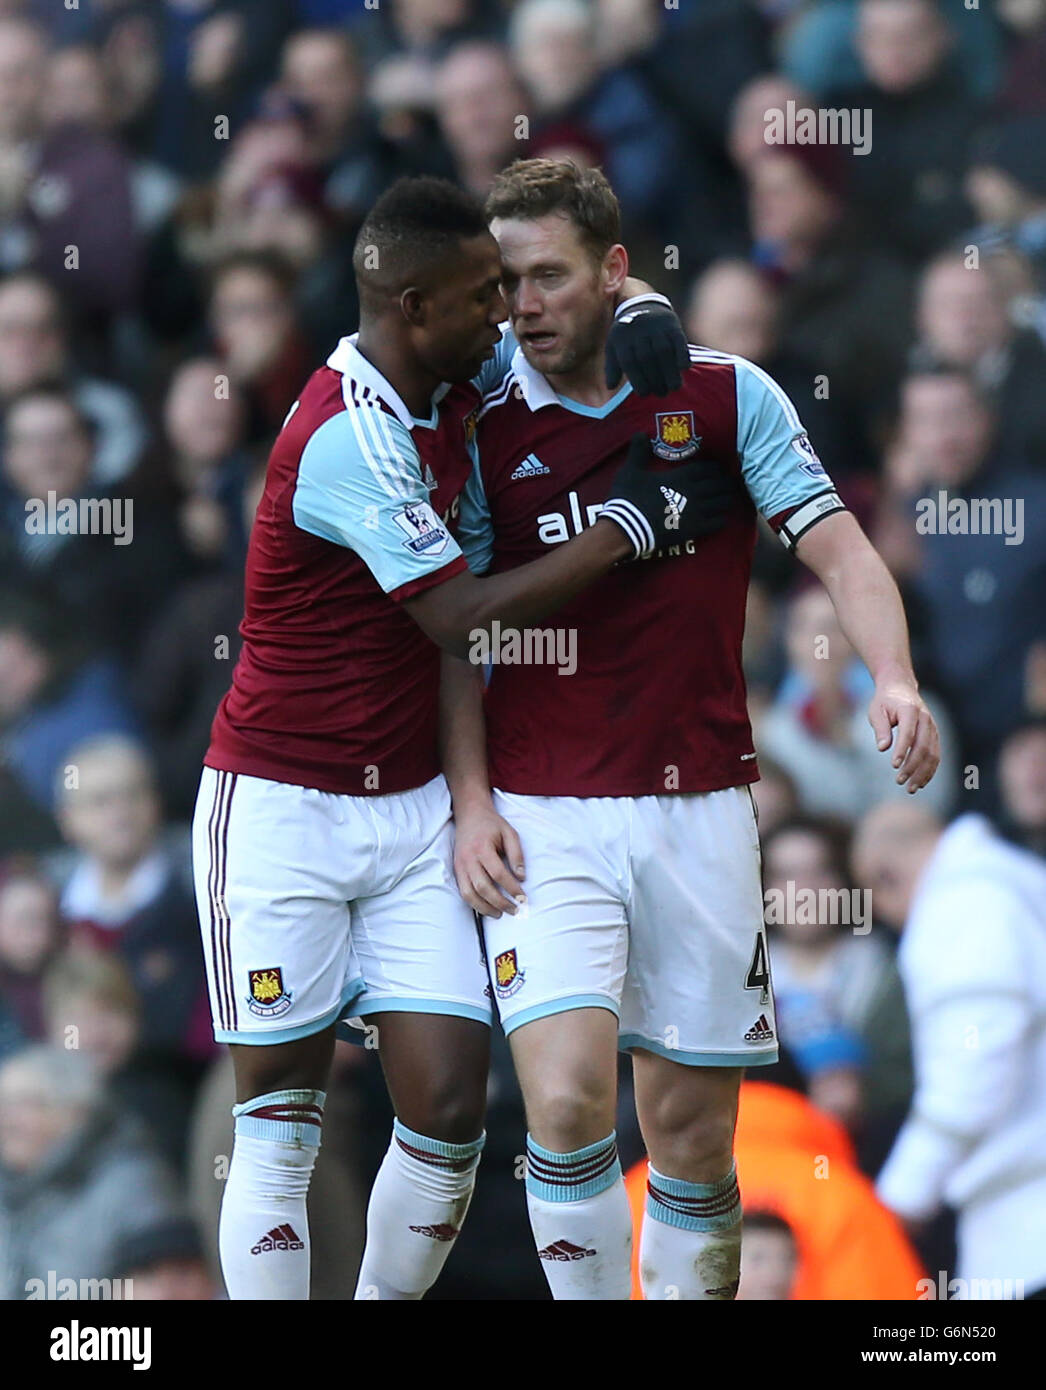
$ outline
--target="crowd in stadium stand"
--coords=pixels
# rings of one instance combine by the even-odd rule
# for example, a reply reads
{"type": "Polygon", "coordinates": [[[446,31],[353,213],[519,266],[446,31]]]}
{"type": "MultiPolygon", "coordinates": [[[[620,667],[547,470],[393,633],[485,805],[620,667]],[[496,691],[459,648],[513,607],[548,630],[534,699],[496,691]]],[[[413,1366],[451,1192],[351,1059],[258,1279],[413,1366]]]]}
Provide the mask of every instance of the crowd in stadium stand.
{"type": "MultiPolygon", "coordinates": [[[[920,800],[937,827],[972,811],[1031,856],[1046,845],[1046,0],[688,0],[246,0],[2,0],[0,33],[0,1298],[20,1298],[39,1272],[134,1278],[138,1297],[215,1298],[217,1209],[231,1141],[232,1068],[212,1040],[188,862],[188,826],[211,719],[237,658],[246,545],[272,439],[307,376],[357,323],[351,247],[366,208],[400,174],[439,174],[482,194],[511,159],[542,155],[602,166],[620,198],[633,271],[672,298],[693,341],[758,362],[791,396],[825,465],[899,581],[911,624],[916,671],[943,734],[942,768],[920,800]],[[26,500],[56,496],[133,501],[133,540],[28,528],[26,500]],[[948,495],[1022,502],[1020,538],[916,528],[917,505],[948,495]],[[766,143],[768,111],[860,111],[871,145],[766,143]]],[[[912,1103],[909,982],[896,957],[904,910],[859,926],[792,921],[770,926],[783,1058],[744,1090],[737,1152],[750,1223],[741,1298],[908,1296],[921,1260],[934,1272],[951,1258],[949,1217],[911,1209],[908,1235],[871,1194],[912,1103]],[[830,1154],[847,1181],[811,1190],[805,1175],[809,1153],[830,1154]]],[[[821,591],[766,530],[757,547],[744,655],[756,741],[766,888],[861,889],[897,788],[864,720],[871,683],[821,591]]],[[[495,1043],[487,1145],[471,1216],[433,1298],[547,1298],[529,1232],[518,1165],[525,1125],[504,1040],[495,1043]]],[[[392,1120],[373,1052],[340,1047],[314,1190],[314,1298],[351,1298],[366,1195],[392,1120]]],[[[619,1141],[626,1166],[642,1156],[623,1060],[619,1141]]]]}

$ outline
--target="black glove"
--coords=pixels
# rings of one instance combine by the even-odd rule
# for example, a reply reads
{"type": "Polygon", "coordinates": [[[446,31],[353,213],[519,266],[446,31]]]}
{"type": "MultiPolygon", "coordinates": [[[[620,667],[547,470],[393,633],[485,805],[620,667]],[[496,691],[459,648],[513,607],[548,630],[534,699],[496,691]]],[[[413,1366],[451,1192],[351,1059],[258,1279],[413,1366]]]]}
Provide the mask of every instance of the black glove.
{"type": "Polygon", "coordinates": [[[616,389],[624,372],[638,395],[664,396],[682,387],[682,373],[690,364],[687,338],[679,318],[670,306],[657,301],[641,300],[625,310],[624,314],[614,320],[606,345],[605,362],[605,379],[608,390],[616,389]]]}
{"type": "Polygon", "coordinates": [[[634,559],[644,558],[664,547],[678,545],[714,532],[723,527],[740,494],[739,481],[714,459],[696,459],[669,469],[654,471],[647,466],[654,457],[649,437],[639,432],[631,438],[628,455],[613,481],[610,498],[598,514],[618,523],[634,546],[634,559]]]}

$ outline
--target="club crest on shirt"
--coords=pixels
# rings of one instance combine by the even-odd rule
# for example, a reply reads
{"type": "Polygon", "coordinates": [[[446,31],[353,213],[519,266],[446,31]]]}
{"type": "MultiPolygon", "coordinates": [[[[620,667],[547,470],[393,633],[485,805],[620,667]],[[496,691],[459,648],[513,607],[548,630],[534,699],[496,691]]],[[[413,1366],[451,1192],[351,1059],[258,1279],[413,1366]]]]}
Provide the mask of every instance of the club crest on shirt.
{"type": "Polygon", "coordinates": [[[278,1017],[290,1008],[293,996],[284,987],[281,967],[270,967],[263,969],[250,970],[248,974],[250,994],[247,1000],[249,1009],[253,1014],[264,1017],[278,1017]]]}
{"type": "Polygon", "coordinates": [[[393,520],[408,538],[401,543],[416,555],[440,554],[445,549],[451,537],[428,503],[418,503],[405,506],[393,514],[393,520]]]}
{"type": "Polygon", "coordinates": [[[474,439],[476,434],[479,407],[477,404],[464,419],[463,423],[466,445],[471,445],[474,439]]]}
{"type": "Polygon", "coordinates": [[[495,989],[499,998],[508,998],[517,992],[524,984],[525,972],[518,968],[516,948],[511,948],[495,957],[495,989]]]}
{"type": "Polygon", "coordinates": [[[792,447],[800,456],[799,469],[812,478],[826,478],[827,474],[807,434],[804,432],[794,438],[791,442],[792,447]]]}
{"type": "Polygon", "coordinates": [[[692,411],[677,412],[659,412],[655,414],[656,433],[651,442],[654,453],[660,458],[671,461],[679,461],[696,453],[701,443],[701,437],[695,435],[694,415],[692,411]]]}

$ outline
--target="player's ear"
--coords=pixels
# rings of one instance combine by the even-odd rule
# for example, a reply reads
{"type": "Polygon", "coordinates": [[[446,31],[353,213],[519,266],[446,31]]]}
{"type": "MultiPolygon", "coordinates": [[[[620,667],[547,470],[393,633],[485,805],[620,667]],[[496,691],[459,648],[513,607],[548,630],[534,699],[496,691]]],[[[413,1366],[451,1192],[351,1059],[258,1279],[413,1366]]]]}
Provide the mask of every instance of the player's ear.
{"type": "Polygon", "coordinates": [[[604,256],[601,273],[605,292],[612,296],[617,294],[628,277],[629,271],[628,253],[625,247],[619,243],[613,245],[604,256]]]}
{"type": "Polygon", "coordinates": [[[420,327],[424,326],[426,315],[424,297],[421,291],[415,287],[409,287],[403,291],[400,297],[400,304],[402,313],[409,324],[414,327],[420,327]]]}

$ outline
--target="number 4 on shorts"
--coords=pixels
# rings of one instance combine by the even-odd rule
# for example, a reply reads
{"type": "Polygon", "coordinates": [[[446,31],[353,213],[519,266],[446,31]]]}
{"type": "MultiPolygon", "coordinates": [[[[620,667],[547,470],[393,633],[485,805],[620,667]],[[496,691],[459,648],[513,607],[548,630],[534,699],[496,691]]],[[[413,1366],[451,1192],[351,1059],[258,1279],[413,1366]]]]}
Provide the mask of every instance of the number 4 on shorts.
{"type": "Polygon", "coordinates": [[[759,1004],[768,1004],[770,979],[768,956],[764,932],[760,930],[756,934],[753,956],[745,980],[745,989],[757,989],[761,991],[759,1004]]]}

